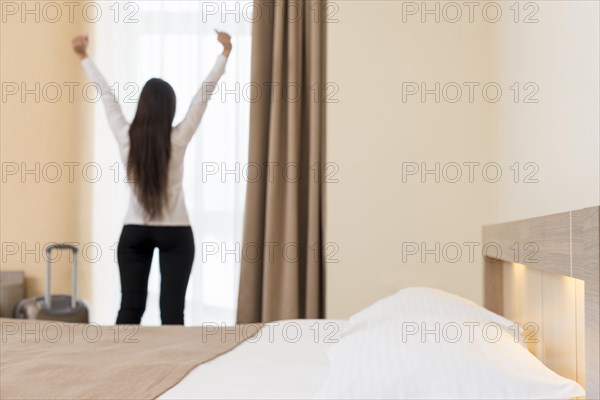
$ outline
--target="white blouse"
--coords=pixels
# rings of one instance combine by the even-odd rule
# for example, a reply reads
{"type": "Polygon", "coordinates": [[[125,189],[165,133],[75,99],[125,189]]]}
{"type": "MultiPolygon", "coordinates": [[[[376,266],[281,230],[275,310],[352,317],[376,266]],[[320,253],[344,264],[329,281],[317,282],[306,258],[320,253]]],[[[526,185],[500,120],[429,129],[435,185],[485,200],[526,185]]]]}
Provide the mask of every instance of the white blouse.
{"type": "MultiPolygon", "coordinates": [[[[147,220],[143,219],[145,214],[133,191],[133,183],[129,183],[130,193],[129,207],[123,224],[149,225],[156,226],[190,226],[188,214],[184,199],[182,184],[183,174],[183,160],[187,146],[200,123],[208,102],[216,87],[218,81],[224,73],[227,57],[223,55],[219,55],[213,68],[194,97],[187,113],[183,120],[171,130],[171,155],[168,170],[168,203],[166,204],[161,219],[147,220]]],[[[92,60],[88,57],[82,60],[81,63],[89,79],[97,84],[101,91],[101,95],[109,125],[119,145],[121,158],[125,166],[127,162],[129,151],[129,131],[130,123],[126,121],[119,104],[108,84],[92,60]]]]}

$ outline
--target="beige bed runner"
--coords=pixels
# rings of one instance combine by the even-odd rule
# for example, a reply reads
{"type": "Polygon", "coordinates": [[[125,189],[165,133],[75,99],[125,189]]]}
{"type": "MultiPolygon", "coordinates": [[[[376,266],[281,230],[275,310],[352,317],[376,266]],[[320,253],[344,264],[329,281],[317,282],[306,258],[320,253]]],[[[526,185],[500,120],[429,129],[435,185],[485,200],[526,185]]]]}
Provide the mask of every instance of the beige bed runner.
{"type": "Polygon", "coordinates": [[[2,318],[0,322],[2,335],[0,343],[0,399],[149,399],[156,398],[176,384],[195,367],[233,349],[237,345],[254,336],[263,324],[251,324],[232,327],[189,327],[173,326],[151,327],[127,326],[105,326],[43,321],[6,319],[2,318]]]}

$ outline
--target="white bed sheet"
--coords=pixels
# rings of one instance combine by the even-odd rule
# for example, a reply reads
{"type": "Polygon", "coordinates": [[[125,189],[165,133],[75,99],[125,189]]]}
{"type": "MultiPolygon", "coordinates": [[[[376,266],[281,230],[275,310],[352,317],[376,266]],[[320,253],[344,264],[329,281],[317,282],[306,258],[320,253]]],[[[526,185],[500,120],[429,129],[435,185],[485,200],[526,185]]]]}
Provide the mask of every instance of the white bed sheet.
{"type": "Polygon", "coordinates": [[[158,399],[313,399],[319,388],[327,377],[329,370],[329,363],[326,353],[328,348],[338,340],[340,332],[348,322],[341,320],[284,320],[266,324],[256,337],[241,344],[233,350],[195,368],[180,382],[162,395],[158,399]]]}

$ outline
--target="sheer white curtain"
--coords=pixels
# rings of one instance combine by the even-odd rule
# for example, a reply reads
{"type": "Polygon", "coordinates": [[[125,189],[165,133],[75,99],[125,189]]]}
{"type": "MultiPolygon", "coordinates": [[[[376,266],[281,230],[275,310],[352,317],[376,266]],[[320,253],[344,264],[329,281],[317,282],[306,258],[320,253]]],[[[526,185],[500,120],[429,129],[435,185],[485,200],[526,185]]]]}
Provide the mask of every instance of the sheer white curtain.
{"type": "MultiPolygon", "coordinates": [[[[133,118],[139,93],[145,82],[152,77],[160,77],[172,85],[177,95],[176,123],[182,119],[192,98],[221,51],[214,29],[226,31],[232,35],[234,48],[227,65],[226,72],[209,104],[200,127],[188,148],[185,161],[184,191],[196,243],[196,254],[186,300],[185,324],[192,325],[211,322],[232,324],[235,320],[239,271],[239,259],[246,183],[240,174],[247,157],[249,102],[244,97],[244,89],[250,82],[251,29],[249,19],[242,14],[248,11],[249,1],[210,2],[206,1],[147,1],[143,2],[97,2],[103,13],[90,40],[95,62],[115,89],[129,122],[133,118]]],[[[116,253],[116,247],[127,205],[127,192],[124,180],[125,169],[119,159],[116,144],[108,128],[101,106],[99,102],[95,105],[94,160],[110,178],[101,180],[94,187],[94,241],[100,244],[104,254],[94,268],[92,320],[101,323],[114,323],[120,300],[120,287],[116,253]]],[[[142,325],[160,325],[158,252],[155,251],[150,277],[147,305],[142,325]]]]}

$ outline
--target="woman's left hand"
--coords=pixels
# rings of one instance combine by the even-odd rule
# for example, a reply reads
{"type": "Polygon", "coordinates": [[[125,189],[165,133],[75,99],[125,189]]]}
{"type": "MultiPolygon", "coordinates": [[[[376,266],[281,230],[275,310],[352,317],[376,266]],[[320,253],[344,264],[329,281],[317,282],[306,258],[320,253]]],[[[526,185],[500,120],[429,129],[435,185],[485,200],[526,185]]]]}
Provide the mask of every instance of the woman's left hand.
{"type": "Polygon", "coordinates": [[[87,56],[87,49],[89,40],[87,34],[83,35],[79,35],[75,37],[72,41],[72,46],[75,53],[82,59],[86,58],[87,56]]]}

